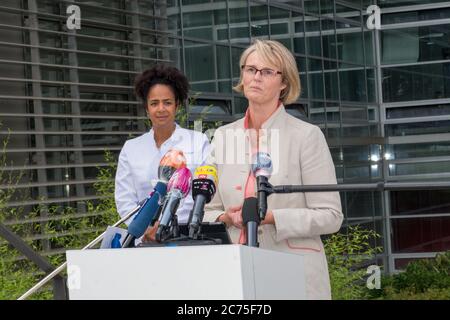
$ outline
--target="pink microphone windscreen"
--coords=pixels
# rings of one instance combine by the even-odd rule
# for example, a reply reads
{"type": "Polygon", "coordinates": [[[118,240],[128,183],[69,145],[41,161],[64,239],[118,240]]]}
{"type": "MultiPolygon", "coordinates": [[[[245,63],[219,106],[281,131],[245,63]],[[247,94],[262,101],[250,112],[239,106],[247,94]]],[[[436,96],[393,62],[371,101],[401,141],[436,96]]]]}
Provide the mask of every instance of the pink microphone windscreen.
{"type": "Polygon", "coordinates": [[[189,169],[185,167],[176,170],[170,179],[167,186],[167,191],[169,192],[173,189],[177,189],[181,191],[184,197],[190,192],[191,185],[192,175],[189,169]]]}

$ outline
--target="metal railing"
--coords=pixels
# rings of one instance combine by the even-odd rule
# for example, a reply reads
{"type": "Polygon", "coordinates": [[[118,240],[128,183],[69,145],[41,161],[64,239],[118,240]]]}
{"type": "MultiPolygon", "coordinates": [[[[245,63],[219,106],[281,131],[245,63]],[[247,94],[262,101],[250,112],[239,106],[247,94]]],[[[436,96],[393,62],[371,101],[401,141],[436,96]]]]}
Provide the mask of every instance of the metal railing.
{"type": "MultiPolygon", "coordinates": [[[[0,236],[2,237],[26,257],[32,261],[42,270],[47,273],[53,273],[56,269],[51,265],[49,261],[40,255],[20,237],[14,233],[7,227],[4,224],[0,223],[0,236]]],[[[67,300],[67,293],[64,279],[62,276],[55,274],[55,278],[53,280],[53,292],[55,300],[67,300]]]]}
{"type": "MultiPolygon", "coordinates": [[[[34,286],[17,299],[19,300],[23,300],[27,298],[37,291],[40,288],[55,277],[66,268],[68,262],[65,262],[55,269],[44,278],[40,281],[34,286]]],[[[116,227],[127,220],[139,210],[141,206],[137,206],[128,213],[122,218],[113,225],[113,227],[116,227]]],[[[100,242],[103,238],[106,233],[106,231],[100,235],[80,250],[85,250],[91,248],[100,242]]]]}
{"type": "MultiPolygon", "coordinates": [[[[450,181],[437,181],[433,182],[380,182],[372,183],[350,184],[320,185],[308,185],[288,186],[284,185],[280,186],[267,185],[269,193],[313,192],[356,191],[393,191],[422,190],[434,190],[450,188],[450,181]]],[[[18,298],[18,300],[23,300],[27,298],[66,268],[68,262],[65,262],[49,274],[28,291],[18,298]]],[[[139,210],[140,206],[139,205],[112,226],[116,227],[128,219],[139,210]]],[[[83,248],[81,250],[89,249],[101,241],[106,232],[104,232],[99,236],[83,248]]]]}

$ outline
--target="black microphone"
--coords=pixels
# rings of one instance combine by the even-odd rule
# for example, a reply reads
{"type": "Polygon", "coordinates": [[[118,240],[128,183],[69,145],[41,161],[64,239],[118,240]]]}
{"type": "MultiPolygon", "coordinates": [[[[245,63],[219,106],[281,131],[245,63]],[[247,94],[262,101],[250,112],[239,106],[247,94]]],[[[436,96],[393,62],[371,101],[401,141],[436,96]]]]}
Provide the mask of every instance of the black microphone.
{"type": "Polygon", "coordinates": [[[209,203],[213,197],[216,191],[217,177],[217,169],[213,166],[207,165],[205,166],[201,166],[197,168],[194,174],[194,178],[192,184],[192,195],[194,202],[193,209],[191,210],[188,222],[189,228],[189,237],[193,239],[197,239],[200,232],[200,227],[203,220],[204,214],[204,208],[205,204],[209,203]]]}
{"type": "Polygon", "coordinates": [[[260,222],[260,217],[258,213],[257,203],[257,199],[254,197],[250,197],[245,199],[243,204],[242,211],[243,224],[247,226],[247,246],[254,247],[258,247],[259,245],[257,238],[257,233],[260,222]]]}
{"type": "Polygon", "coordinates": [[[181,201],[181,199],[185,198],[189,193],[191,187],[191,183],[192,175],[188,168],[184,167],[176,170],[170,179],[167,186],[167,196],[162,209],[158,227],[155,236],[155,240],[159,242],[163,241],[167,232],[171,225],[172,220],[174,217],[181,201]]]}
{"type": "Polygon", "coordinates": [[[257,185],[257,201],[258,213],[261,220],[264,220],[267,210],[267,192],[260,187],[268,184],[268,180],[272,173],[272,162],[269,153],[259,152],[253,156],[252,167],[252,171],[256,177],[257,185]]]}

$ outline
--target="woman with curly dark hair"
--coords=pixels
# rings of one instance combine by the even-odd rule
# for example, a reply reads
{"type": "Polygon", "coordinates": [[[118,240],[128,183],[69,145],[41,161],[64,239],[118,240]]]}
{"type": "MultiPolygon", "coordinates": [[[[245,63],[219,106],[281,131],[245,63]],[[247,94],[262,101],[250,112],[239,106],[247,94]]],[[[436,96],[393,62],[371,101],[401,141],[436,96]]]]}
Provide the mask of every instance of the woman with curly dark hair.
{"type": "MultiPolygon", "coordinates": [[[[135,94],[142,102],[152,126],[150,131],[136,138],[126,141],[120,153],[115,182],[115,199],[117,210],[122,217],[134,208],[141,201],[146,198],[153,189],[153,183],[158,177],[158,166],[161,159],[170,149],[177,149],[183,152],[187,161],[187,167],[193,172],[197,166],[203,165],[208,154],[209,148],[209,141],[203,133],[181,128],[175,121],[175,116],[178,108],[182,107],[188,96],[189,84],[184,74],[174,67],[157,65],[137,76],[135,83],[135,94]]],[[[193,205],[192,197],[188,195],[178,208],[177,213],[179,223],[186,223],[193,205]]],[[[143,240],[153,240],[157,228],[153,227],[148,229],[144,236],[143,240]]],[[[131,219],[126,223],[130,223],[131,219]]]]}

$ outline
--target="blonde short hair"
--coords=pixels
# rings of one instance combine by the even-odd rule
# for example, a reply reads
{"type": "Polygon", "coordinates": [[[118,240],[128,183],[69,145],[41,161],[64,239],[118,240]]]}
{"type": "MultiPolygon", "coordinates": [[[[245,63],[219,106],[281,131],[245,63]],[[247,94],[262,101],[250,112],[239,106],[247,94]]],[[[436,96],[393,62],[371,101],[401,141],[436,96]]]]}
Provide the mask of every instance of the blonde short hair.
{"type": "Polygon", "coordinates": [[[232,89],[238,92],[243,92],[242,73],[242,67],[251,53],[256,52],[268,64],[278,67],[282,73],[282,81],[287,87],[281,91],[280,98],[283,104],[289,104],[295,102],[301,93],[301,87],[297,65],[295,60],[292,54],[284,45],[279,42],[271,40],[260,40],[258,39],[241,54],[239,66],[241,70],[239,83],[232,89]]]}

